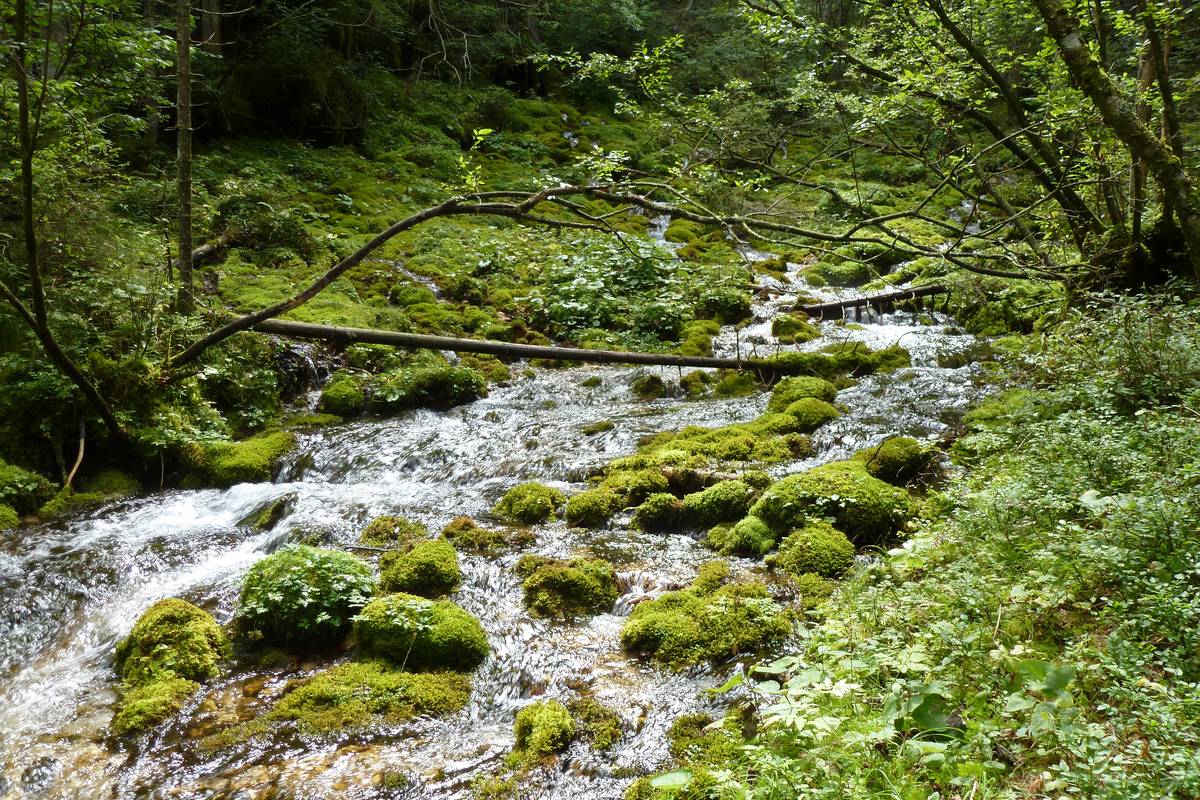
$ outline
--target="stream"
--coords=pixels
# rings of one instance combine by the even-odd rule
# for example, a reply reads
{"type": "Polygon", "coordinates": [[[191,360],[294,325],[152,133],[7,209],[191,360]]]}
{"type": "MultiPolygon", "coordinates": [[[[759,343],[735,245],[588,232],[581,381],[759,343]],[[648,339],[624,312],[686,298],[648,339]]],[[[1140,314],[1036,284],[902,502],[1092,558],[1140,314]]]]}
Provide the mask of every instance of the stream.
{"type": "MultiPolygon", "coordinates": [[[[743,664],[730,663],[675,673],[622,652],[618,631],[636,599],[685,584],[713,554],[688,535],[649,534],[631,529],[627,512],[600,530],[570,530],[560,521],[535,527],[534,544],[496,558],[461,554],[464,582],[451,598],[481,619],[493,651],[476,675],[468,707],[448,717],[338,736],[250,741],[213,753],[198,746],[198,739],[265,709],[289,679],[324,666],[316,661],[234,673],[205,687],[174,720],[133,744],[106,735],[115,699],[112,648],[147,607],[163,597],[184,597],[229,622],[235,608],[240,579],[254,562],[285,544],[303,539],[350,546],[370,518],[393,513],[424,521],[434,531],[461,514],[489,523],[488,509],[513,484],[532,479],[577,492],[595,467],[634,451],[641,436],[686,425],[716,426],[752,419],[764,410],[768,394],[732,399],[636,401],[628,386],[644,370],[616,367],[524,370],[517,364],[510,384],[492,387],[490,397],[444,412],[417,410],[389,419],[365,419],[302,435],[299,446],[270,483],[238,485],[226,490],[170,490],[105,505],[70,520],[0,533],[0,798],[468,798],[473,777],[498,769],[511,745],[515,711],[535,698],[566,697],[583,688],[620,714],[626,733],[611,751],[596,754],[577,741],[552,769],[537,772],[522,797],[618,799],[632,778],[668,764],[666,732],[678,715],[714,709],[702,691],[721,684],[743,664]],[[526,613],[512,564],[525,552],[560,556],[586,552],[612,560],[624,593],[611,612],[571,623],[537,619],[526,613]],[[286,495],[295,499],[288,516],[267,533],[238,526],[238,521],[267,502],[286,495]],[[377,785],[384,772],[401,772],[410,780],[405,788],[384,790],[377,785]],[[606,418],[616,425],[604,433],[584,435],[582,427],[606,418]],[[592,375],[602,380],[594,389],[581,385],[592,375]]],[[[981,343],[943,315],[900,312],[866,319],[861,326],[821,322],[823,335],[800,350],[849,339],[878,347],[898,342],[912,353],[913,367],[866,378],[837,396],[849,412],[815,433],[816,457],[774,467],[777,476],[835,459],[896,433],[937,440],[983,391],[980,368],[971,359],[981,343]]],[[[759,278],[778,293],[754,302],[754,320],[742,329],[724,328],[713,345],[717,355],[776,352],[781,347],[770,335],[770,319],[801,291],[826,300],[839,294],[806,286],[793,265],[786,279],[759,278]]],[[[761,568],[760,562],[731,559],[736,569],[761,568]]],[[[654,370],[670,383],[680,378],[676,369],[654,370]]]]}

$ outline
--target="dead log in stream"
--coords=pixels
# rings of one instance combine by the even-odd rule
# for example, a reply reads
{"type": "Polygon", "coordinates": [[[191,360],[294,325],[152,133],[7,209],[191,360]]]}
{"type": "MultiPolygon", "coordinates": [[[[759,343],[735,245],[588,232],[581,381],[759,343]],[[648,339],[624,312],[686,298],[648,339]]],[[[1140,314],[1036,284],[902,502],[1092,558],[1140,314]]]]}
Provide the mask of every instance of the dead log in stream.
{"type": "Polygon", "coordinates": [[[810,305],[796,306],[793,310],[800,311],[810,317],[823,320],[843,318],[846,309],[857,309],[870,308],[880,312],[892,310],[897,304],[920,298],[936,295],[948,294],[950,289],[941,285],[929,285],[880,294],[810,305]]]}

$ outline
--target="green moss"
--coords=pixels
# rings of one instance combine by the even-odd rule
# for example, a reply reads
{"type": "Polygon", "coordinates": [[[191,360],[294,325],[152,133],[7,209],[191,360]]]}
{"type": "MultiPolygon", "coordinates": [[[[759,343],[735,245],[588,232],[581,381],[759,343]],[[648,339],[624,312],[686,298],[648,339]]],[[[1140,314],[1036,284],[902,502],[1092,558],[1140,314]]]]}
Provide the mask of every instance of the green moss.
{"type": "Polygon", "coordinates": [[[579,385],[584,388],[596,388],[602,385],[603,382],[601,378],[593,375],[582,380],[579,385]]]}
{"type": "Polygon", "coordinates": [[[216,677],[220,671],[220,663],[230,655],[230,645],[224,632],[209,613],[181,599],[164,599],[154,604],[141,615],[127,636],[117,644],[115,652],[116,669],[123,680],[130,685],[139,685],[174,678],[201,681],[216,677]]]}
{"type": "Polygon", "coordinates": [[[768,559],[769,564],[795,577],[810,573],[826,578],[838,577],[853,565],[855,548],[846,535],[823,520],[815,520],[787,535],[780,544],[779,552],[768,559]]]}
{"type": "Polygon", "coordinates": [[[830,354],[838,364],[838,372],[853,372],[862,374],[877,372],[888,372],[911,365],[911,358],[908,352],[896,344],[875,351],[862,342],[838,342],[823,347],[822,352],[830,354]]]}
{"type": "Polygon", "coordinates": [[[338,372],[333,374],[323,388],[318,407],[323,412],[347,418],[355,417],[364,412],[366,405],[366,380],[362,375],[346,372],[338,372]]]}
{"type": "Polygon", "coordinates": [[[676,351],[683,355],[698,356],[712,356],[712,339],[719,333],[720,325],[716,320],[708,319],[686,322],[681,329],[679,346],[676,351]]]}
{"type": "Polygon", "coordinates": [[[648,532],[666,532],[679,530],[687,526],[682,501],[670,493],[657,493],[651,495],[636,509],[632,521],[633,526],[648,532]]]}
{"type": "Polygon", "coordinates": [[[559,701],[548,700],[532,702],[517,713],[514,725],[515,751],[528,763],[547,758],[566,750],[576,733],[575,722],[567,708],[559,701]]]}
{"type": "Polygon", "coordinates": [[[708,714],[689,714],[674,720],[668,732],[669,752],[678,761],[690,764],[701,764],[724,766],[734,761],[744,743],[742,737],[735,732],[736,719],[728,718],[719,724],[708,714]]]}
{"type": "Polygon", "coordinates": [[[806,610],[810,610],[817,606],[830,597],[836,587],[834,581],[824,578],[817,574],[809,572],[796,575],[792,575],[792,582],[801,604],[806,610]]]}
{"type": "Polygon", "coordinates": [[[55,488],[47,479],[38,474],[7,463],[0,459],[0,503],[11,507],[21,514],[34,513],[55,495],[55,488]]]}
{"type": "Polygon", "coordinates": [[[247,635],[273,643],[289,645],[319,645],[331,643],[345,631],[354,612],[366,603],[374,588],[374,579],[370,567],[360,559],[348,553],[300,545],[285,548],[261,560],[251,567],[243,583],[238,611],[239,622],[247,635]]]}
{"type": "Polygon", "coordinates": [[[808,455],[811,451],[811,443],[808,438],[798,433],[799,426],[795,419],[786,414],[767,414],[751,422],[731,425],[719,428],[687,427],[673,433],[662,433],[645,440],[638,453],[643,459],[642,465],[657,464],[664,466],[701,468],[710,462],[753,462],[768,463],[791,460],[808,455]]]}
{"type": "Polygon", "coordinates": [[[774,547],[777,537],[767,524],[757,517],[747,516],[732,526],[723,525],[712,528],[708,533],[705,540],[706,545],[724,555],[740,555],[752,557],[760,557],[767,553],[774,547]]]}
{"type": "Polygon", "coordinates": [[[296,444],[295,434],[288,432],[272,432],[236,442],[223,441],[191,444],[184,449],[184,460],[196,476],[217,486],[226,486],[246,482],[266,482],[271,480],[276,465],[296,444]]]}
{"type": "Polygon", "coordinates": [[[297,497],[294,493],[290,493],[268,501],[262,504],[238,521],[238,527],[251,528],[258,531],[265,531],[273,529],[294,509],[297,497]]]}
{"type": "Polygon", "coordinates": [[[288,691],[266,716],[273,721],[294,721],[302,733],[313,734],[366,728],[380,723],[395,724],[420,716],[442,716],[464,708],[470,697],[470,680],[468,676],[454,672],[415,673],[399,671],[386,662],[377,659],[343,664],[291,684],[288,691]]]}
{"type": "Polygon", "coordinates": [[[796,376],[784,378],[777,383],[773,390],[767,408],[768,412],[782,413],[793,403],[801,399],[812,398],[818,399],[831,404],[836,397],[837,391],[836,387],[828,381],[815,377],[796,376]]]}
{"type": "Polygon", "coordinates": [[[105,469],[88,479],[82,482],[82,488],[88,493],[98,494],[107,498],[112,498],[132,496],[138,494],[142,489],[140,482],[133,476],[123,471],[116,469],[105,469]]]}
{"type": "Polygon", "coordinates": [[[631,469],[612,469],[601,484],[601,488],[615,494],[621,499],[624,506],[639,504],[652,494],[664,492],[668,489],[669,482],[659,469],[645,468],[633,468],[631,469]]]}
{"type": "Polygon", "coordinates": [[[727,398],[744,397],[752,395],[759,391],[759,384],[753,373],[738,371],[731,371],[722,375],[712,388],[712,392],[716,397],[727,398]]]}
{"type": "Polygon", "coordinates": [[[495,356],[488,354],[460,354],[460,362],[462,366],[474,370],[483,376],[490,383],[503,383],[511,380],[512,374],[510,368],[495,356]]]}
{"type": "Polygon", "coordinates": [[[486,381],[482,374],[472,369],[445,364],[434,366],[408,366],[386,373],[379,382],[372,397],[371,408],[384,413],[393,413],[400,410],[417,407],[444,409],[471,402],[487,395],[486,381]]]}
{"type": "Polygon", "coordinates": [[[821,332],[819,327],[809,322],[805,316],[797,314],[782,314],[775,317],[772,323],[771,334],[784,344],[802,343],[821,337],[821,332]]]}
{"type": "Polygon", "coordinates": [[[810,432],[840,416],[841,412],[832,404],[816,398],[804,398],[791,403],[784,412],[795,418],[801,431],[810,432]]]}
{"type": "Polygon", "coordinates": [[[455,547],[446,538],[419,542],[407,551],[394,551],[383,554],[380,560],[380,590],[390,592],[402,592],[427,597],[437,597],[450,593],[462,583],[462,576],[455,547]]]}
{"type": "Polygon", "coordinates": [[[527,607],[539,617],[571,618],[609,612],[619,595],[614,568],[608,562],[598,559],[577,559],[564,560],[526,554],[517,563],[513,570],[524,579],[522,586],[527,607]]]}
{"type": "Polygon", "coordinates": [[[662,378],[656,375],[641,375],[634,379],[630,385],[630,390],[637,399],[647,401],[663,397],[667,394],[666,385],[662,378]]]}
{"type": "Polygon", "coordinates": [[[117,736],[141,732],[157,725],[176,713],[188,697],[200,687],[198,682],[182,678],[166,678],[123,689],[109,729],[117,736]]]}
{"type": "Polygon", "coordinates": [[[620,718],[616,712],[590,697],[577,697],[568,701],[566,707],[576,722],[577,728],[589,739],[593,749],[599,751],[609,750],[621,737],[622,731],[620,718]]]}
{"type": "Polygon", "coordinates": [[[342,417],[336,414],[328,413],[313,413],[311,414],[302,414],[288,418],[284,424],[287,429],[301,431],[325,428],[342,422],[342,417]]]}
{"type": "Polygon", "coordinates": [[[688,665],[746,653],[784,636],[791,630],[789,615],[770,599],[765,586],[756,582],[722,583],[728,578],[728,565],[718,562],[702,570],[696,581],[686,589],[668,593],[636,606],[621,632],[622,643],[627,649],[652,655],[672,668],[680,669],[688,665]]]}
{"type": "Polygon", "coordinates": [[[4,504],[0,504],[0,530],[4,530],[17,527],[20,522],[20,518],[16,511],[10,506],[4,504]]]}
{"type": "Polygon", "coordinates": [[[600,420],[595,422],[587,424],[580,429],[583,434],[589,436],[609,431],[615,428],[615,424],[610,420],[600,420]]]}
{"type": "Polygon", "coordinates": [[[490,650],[485,633],[478,620],[460,607],[447,600],[431,600],[407,594],[394,594],[371,601],[354,620],[354,630],[361,649],[366,655],[385,659],[404,668],[420,670],[452,670],[466,672],[473,670],[486,658],[490,650]]]}
{"type": "Polygon", "coordinates": [[[683,510],[689,523],[698,527],[709,527],[717,523],[738,520],[746,514],[753,500],[753,491],[745,482],[738,480],[725,480],[717,483],[699,492],[687,495],[683,500],[683,510]]]}
{"type": "Polygon", "coordinates": [[[880,543],[902,526],[911,514],[911,503],[906,493],[870,475],[860,461],[832,462],[797,475],[788,476],[767,489],[751,510],[752,514],[761,518],[777,532],[784,532],[804,525],[811,518],[832,517],[835,525],[860,545],[872,545],[880,543]]]}
{"type": "Polygon", "coordinates": [[[680,380],[680,386],[688,400],[698,399],[706,395],[709,391],[712,380],[709,373],[701,371],[693,371],[683,376],[680,380]]]}
{"type": "Polygon", "coordinates": [[[454,519],[442,529],[442,536],[451,542],[456,548],[477,554],[490,555],[497,553],[508,545],[508,541],[502,532],[481,527],[469,517],[462,516],[454,519]]]}
{"type": "Polygon", "coordinates": [[[431,536],[428,528],[422,523],[399,516],[379,516],[369,522],[360,535],[359,542],[365,545],[377,547],[406,547],[431,536]]]}
{"type": "Polygon", "coordinates": [[[853,456],[854,460],[863,462],[868,472],[875,477],[896,485],[903,485],[919,475],[930,461],[930,453],[917,440],[907,437],[890,437],[877,446],[861,450],[853,456]]]}
{"type": "MultiPolygon", "coordinates": [[[[700,317],[707,317],[721,324],[732,325],[750,318],[752,314],[752,306],[749,293],[730,287],[718,287],[708,289],[700,293],[696,300],[695,314],[700,317]]],[[[712,247],[702,249],[694,243],[679,251],[680,256],[686,258],[691,253],[713,252],[712,247]]]]}
{"type": "Polygon", "coordinates": [[[509,490],[499,502],[493,507],[492,512],[501,518],[514,522],[532,524],[543,522],[556,516],[566,499],[564,494],[557,489],[533,482],[526,482],[518,485],[509,490]]]}
{"type": "Polygon", "coordinates": [[[598,527],[604,524],[612,514],[621,509],[623,504],[619,496],[607,489],[593,489],[572,496],[567,500],[564,512],[564,517],[568,524],[574,527],[598,527]]]}

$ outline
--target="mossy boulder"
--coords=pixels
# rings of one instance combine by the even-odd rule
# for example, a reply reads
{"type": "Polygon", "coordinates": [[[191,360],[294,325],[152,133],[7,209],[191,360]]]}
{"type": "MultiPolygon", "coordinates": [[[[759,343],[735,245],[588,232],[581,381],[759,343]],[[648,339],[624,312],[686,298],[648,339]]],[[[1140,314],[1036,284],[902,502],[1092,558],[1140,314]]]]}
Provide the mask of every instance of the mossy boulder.
{"type": "Polygon", "coordinates": [[[793,403],[801,399],[814,398],[829,403],[833,402],[837,393],[837,388],[830,382],[821,378],[804,376],[786,377],[779,381],[774,388],[767,407],[768,412],[784,412],[793,403]]]}
{"type": "Polygon", "coordinates": [[[793,314],[781,314],[772,320],[771,334],[784,344],[802,343],[821,337],[821,331],[819,327],[809,322],[803,315],[793,314]]]}
{"type": "Polygon", "coordinates": [[[366,604],[373,592],[375,583],[370,567],[359,558],[341,551],[298,545],[285,548],[261,560],[251,567],[243,583],[237,615],[241,630],[251,638],[288,646],[319,646],[333,643],[345,632],[354,613],[366,604]]]}
{"type": "Polygon", "coordinates": [[[930,463],[930,452],[918,441],[909,437],[896,436],[886,439],[878,445],[859,451],[853,456],[853,460],[862,462],[871,475],[894,485],[903,485],[919,475],[930,463]]]}
{"type": "Polygon", "coordinates": [[[518,712],[514,723],[515,751],[525,762],[535,762],[565,751],[576,734],[575,722],[569,710],[560,702],[553,700],[543,700],[529,704],[518,712]]]}
{"type": "Polygon", "coordinates": [[[590,436],[609,431],[615,429],[615,424],[610,420],[599,420],[583,426],[580,430],[585,435],[590,436]]]}
{"type": "Polygon", "coordinates": [[[35,512],[56,494],[55,487],[44,477],[37,473],[12,465],[0,460],[0,503],[11,507],[19,514],[30,514],[35,512]]]}
{"type": "Polygon", "coordinates": [[[391,663],[380,660],[363,660],[339,665],[293,683],[267,716],[272,721],[294,721],[302,733],[315,734],[367,728],[380,723],[397,724],[419,716],[443,716],[463,708],[470,697],[470,680],[468,676],[455,672],[416,673],[397,670],[391,663]]]}
{"type": "Polygon", "coordinates": [[[748,397],[757,393],[760,388],[759,382],[753,374],[741,371],[728,371],[721,375],[712,387],[712,393],[715,397],[726,398],[748,397]]]}
{"type": "Polygon", "coordinates": [[[911,357],[908,351],[895,344],[875,351],[863,342],[848,341],[833,343],[822,348],[821,352],[833,357],[838,366],[838,372],[854,372],[859,373],[890,372],[903,367],[911,366],[911,357]]]}
{"type": "Polygon", "coordinates": [[[600,488],[585,491],[572,496],[567,500],[564,511],[564,517],[568,524],[574,527],[598,527],[604,524],[614,513],[622,508],[623,504],[620,497],[609,489],[600,488]]]}
{"type": "Polygon", "coordinates": [[[115,498],[132,496],[138,494],[142,489],[141,484],[136,477],[118,469],[109,468],[102,470],[81,482],[81,486],[85,492],[102,496],[108,498],[115,498]]]}
{"type": "Polygon", "coordinates": [[[705,714],[689,714],[678,718],[673,722],[667,733],[669,751],[678,761],[694,764],[722,765],[735,760],[745,740],[739,733],[739,720],[733,716],[727,717],[718,725],[712,716],[705,714]]]}
{"type": "Polygon", "coordinates": [[[709,547],[725,555],[739,555],[751,557],[760,557],[769,552],[775,545],[777,536],[766,523],[757,517],[747,516],[731,526],[725,525],[716,526],[709,530],[704,543],[709,547]]]}
{"type": "Polygon", "coordinates": [[[186,701],[201,685],[197,682],[182,678],[168,678],[140,685],[123,687],[110,727],[112,733],[119,736],[138,733],[155,726],[177,713],[186,701]]]}
{"type": "Polygon", "coordinates": [[[380,560],[380,590],[388,592],[402,592],[432,598],[448,594],[460,585],[463,578],[454,546],[446,539],[420,541],[407,551],[395,551],[384,553],[380,560]]]}
{"type": "Polygon", "coordinates": [[[398,516],[386,515],[372,519],[360,534],[359,542],[364,545],[383,548],[392,547],[407,547],[431,536],[428,528],[422,523],[398,516]]]}
{"type": "Polygon", "coordinates": [[[911,503],[907,493],[870,475],[860,461],[843,461],[828,464],[780,480],[767,489],[751,509],[751,514],[764,520],[774,531],[781,533],[804,526],[810,519],[830,517],[836,526],[861,546],[878,544],[894,533],[906,522],[911,514],[911,503]]]}
{"type": "Polygon", "coordinates": [[[683,511],[688,522],[697,527],[708,527],[721,522],[729,522],[740,519],[747,513],[753,500],[754,493],[748,484],[740,480],[725,480],[717,483],[701,491],[687,495],[683,500],[683,511]]]}
{"type": "Polygon", "coordinates": [[[811,432],[828,422],[840,416],[841,412],[832,404],[816,398],[804,398],[791,403],[784,412],[795,418],[802,432],[811,432]]]}
{"type": "Polygon", "coordinates": [[[652,494],[665,492],[669,487],[669,482],[660,469],[645,467],[618,469],[611,468],[600,487],[617,495],[621,500],[623,506],[640,504],[652,494]]]}
{"type": "Polygon", "coordinates": [[[575,721],[577,730],[589,740],[593,749],[599,751],[609,750],[621,737],[622,733],[621,719],[615,711],[590,697],[576,697],[566,702],[566,707],[575,721]]]}
{"type": "Polygon", "coordinates": [[[635,527],[648,532],[665,532],[674,531],[686,527],[686,519],[683,502],[673,495],[665,492],[650,495],[635,511],[632,522],[635,527]]]}
{"type": "Polygon", "coordinates": [[[855,548],[846,535],[823,520],[813,520],[803,527],[790,533],[781,541],[779,551],[767,560],[770,565],[795,577],[810,573],[826,578],[837,577],[850,568],[854,562],[855,548]]]}
{"type": "Polygon", "coordinates": [[[340,417],[355,417],[363,413],[367,402],[367,382],[365,377],[355,373],[345,372],[337,372],[331,376],[323,388],[318,407],[322,412],[336,415],[340,417]]]}
{"type": "Polygon", "coordinates": [[[630,390],[637,399],[646,401],[664,397],[667,393],[667,387],[662,378],[656,375],[642,375],[635,378],[630,385],[630,390]]]}
{"type": "Polygon", "coordinates": [[[487,382],[483,375],[474,369],[443,364],[426,366],[407,366],[385,373],[376,384],[370,407],[382,413],[393,413],[406,409],[419,407],[445,409],[471,402],[487,395],[487,382]]]}
{"type": "Polygon", "coordinates": [[[672,668],[680,669],[692,664],[748,653],[788,634],[792,628],[789,614],[771,599],[765,586],[759,582],[728,581],[729,567],[723,562],[713,562],[702,567],[697,579],[686,589],[668,593],[636,606],[621,631],[622,644],[629,650],[650,655],[672,668]]]}
{"type": "Polygon", "coordinates": [[[0,504],[0,530],[4,530],[17,527],[20,522],[20,518],[15,509],[8,505],[4,504],[0,504]]]}
{"type": "Polygon", "coordinates": [[[184,460],[194,476],[204,482],[223,487],[239,483],[271,481],[276,466],[285,455],[294,448],[296,441],[294,433],[283,431],[260,435],[236,442],[223,441],[191,444],[183,450],[184,460]]]}
{"type": "Polygon", "coordinates": [[[504,549],[509,543],[503,532],[483,527],[469,517],[461,516],[450,521],[441,531],[442,536],[453,544],[458,550],[484,555],[492,555],[504,549]]]}
{"type": "Polygon", "coordinates": [[[512,522],[531,524],[544,522],[556,516],[566,501],[564,493],[557,489],[535,482],[526,482],[518,485],[509,490],[493,508],[491,512],[502,518],[512,522]]]}
{"type": "Polygon", "coordinates": [[[360,648],[366,656],[382,658],[405,669],[430,671],[449,670],[471,672],[484,661],[490,651],[485,632],[477,619],[459,606],[447,600],[431,600],[413,595],[400,593],[374,599],[354,619],[354,629],[360,648]]]}
{"type": "Polygon", "coordinates": [[[609,612],[619,596],[615,570],[608,562],[598,559],[577,558],[566,560],[526,554],[517,563],[513,570],[524,579],[522,585],[526,604],[532,613],[540,617],[571,618],[609,612]]]}

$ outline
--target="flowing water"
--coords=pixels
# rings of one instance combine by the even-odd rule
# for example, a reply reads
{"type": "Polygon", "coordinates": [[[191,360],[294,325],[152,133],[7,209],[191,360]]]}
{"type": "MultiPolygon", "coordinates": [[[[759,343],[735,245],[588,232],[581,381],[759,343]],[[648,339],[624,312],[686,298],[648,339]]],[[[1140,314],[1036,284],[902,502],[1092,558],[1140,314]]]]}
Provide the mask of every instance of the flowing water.
{"type": "MultiPolygon", "coordinates": [[[[567,697],[582,688],[619,712],[627,732],[613,750],[599,755],[578,743],[551,769],[533,776],[525,797],[619,798],[630,779],[667,763],[666,732],[676,716],[710,709],[702,690],[721,684],[742,664],[732,663],[676,674],[622,653],[618,637],[623,618],[638,599],[686,583],[711,554],[689,536],[647,534],[630,529],[625,514],[600,531],[568,531],[563,522],[538,526],[526,551],[560,556],[586,551],[613,561],[625,593],[611,612],[570,624],[536,619],[526,614],[511,566],[521,552],[496,558],[462,555],[465,581],[452,598],[482,619],[493,653],[476,674],[469,706],[453,716],[349,735],[250,742],[214,753],[197,746],[198,738],[261,712],[289,679],[324,666],[314,661],[234,674],[204,689],[175,720],[137,743],[114,741],[105,732],[115,702],[112,647],[145,608],[162,597],[181,596],[210,609],[223,623],[232,617],[240,578],[255,561],[286,543],[303,539],[348,546],[371,517],[390,512],[422,520],[435,530],[459,514],[487,521],[488,508],[514,483],[531,479],[578,491],[591,470],[634,449],[640,436],[685,425],[722,425],[751,419],[763,411],[767,395],[725,400],[637,402],[627,388],[638,370],[616,367],[521,371],[522,376],[475,403],[445,412],[418,410],[388,420],[363,420],[305,435],[273,483],[239,485],[226,490],[169,491],[108,505],[63,523],[0,533],[0,798],[468,797],[471,778],[498,767],[512,743],[512,720],[518,708],[537,697],[567,697]],[[293,501],[286,517],[269,533],[238,526],[238,522],[263,504],[285,496],[293,501]],[[404,790],[379,788],[384,772],[401,772],[411,781],[404,790]],[[581,428],[604,418],[616,423],[610,431],[586,436],[581,428]],[[598,388],[582,386],[592,375],[602,379],[598,388]]],[[[980,344],[940,315],[886,314],[861,326],[821,323],[824,335],[803,350],[851,338],[876,347],[898,342],[912,352],[913,368],[863,379],[838,395],[849,412],[814,435],[818,456],[774,469],[778,475],[834,459],[897,432],[936,440],[980,391],[978,371],[969,358],[980,344]]],[[[770,335],[770,319],[801,291],[827,300],[837,295],[805,287],[793,269],[786,280],[761,279],[771,298],[756,302],[750,326],[723,329],[715,343],[718,355],[766,354],[782,348],[770,335]]],[[[754,562],[734,560],[738,569],[754,569],[754,562]]]]}

